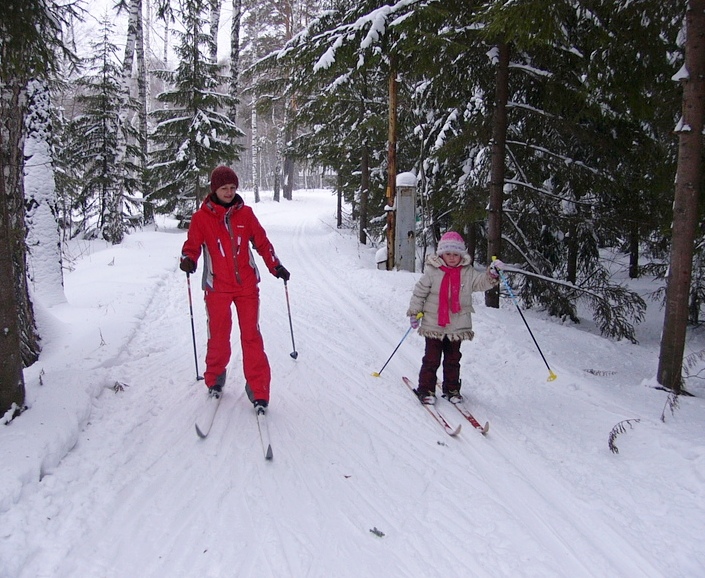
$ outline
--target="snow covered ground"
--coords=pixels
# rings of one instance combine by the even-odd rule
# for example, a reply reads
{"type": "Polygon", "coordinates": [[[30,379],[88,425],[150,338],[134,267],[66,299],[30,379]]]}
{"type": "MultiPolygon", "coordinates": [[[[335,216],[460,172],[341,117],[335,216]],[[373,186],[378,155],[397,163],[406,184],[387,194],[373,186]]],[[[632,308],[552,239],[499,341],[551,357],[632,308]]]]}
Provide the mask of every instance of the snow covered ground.
{"type": "MultiPolygon", "coordinates": [[[[283,283],[264,272],[261,323],[274,377],[269,417],[274,460],[263,460],[254,413],[244,393],[237,333],[225,397],[209,438],[200,440],[193,423],[207,398],[203,381],[196,381],[186,281],[176,262],[185,234],[167,222],[154,231],[131,234],[121,246],[84,242],[73,246],[73,270],[65,275],[66,302],[38,308],[44,342],[42,358],[25,372],[30,410],[0,432],[0,578],[269,577],[697,577],[705,575],[705,427],[702,385],[688,384],[698,397],[680,399],[680,408],[661,419],[667,395],[654,387],[662,311],[652,303],[647,322],[638,328],[639,345],[605,339],[595,333],[589,320],[575,327],[527,310],[526,317],[557,379],[548,383],[548,372],[511,300],[497,310],[484,308],[482,294],[476,294],[475,341],[463,344],[463,391],[478,419],[492,422],[486,438],[465,423],[457,438],[447,436],[403,386],[401,375],[417,378],[424,340],[412,332],[379,377],[375,376],[407,330],[406,307],[418,273],[378,271],[374,262],[375,249],[357,245],[355,233],[334,228],[335,199],[326,191],[296,191],[294,202],[263,201],[254,207],[292,278],[288,285],[298,359],[294,360],[283,283]],[[611,453],[607,439],[614,425],[625,419],[641,419],[615,440],[620,454],[611,453]]],[[[206,336],[202,293],[194,277],[193,294],[199,368],[202,373],[206,336]]],[[[689,337],[687,352],[702,350],[705,339],[697,333],[689,337]]],[[[456,424],[460,416],[443,401],[437,406],[456,424]]],[[[647,279],[638,281],[643,292],[654,288],[647,279]]]]}

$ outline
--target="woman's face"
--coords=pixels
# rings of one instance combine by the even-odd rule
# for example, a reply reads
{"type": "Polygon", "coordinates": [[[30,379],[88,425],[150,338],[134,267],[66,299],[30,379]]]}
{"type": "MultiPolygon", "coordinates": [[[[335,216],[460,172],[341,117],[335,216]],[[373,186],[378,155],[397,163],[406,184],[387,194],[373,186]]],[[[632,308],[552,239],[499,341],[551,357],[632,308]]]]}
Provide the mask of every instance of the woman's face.
{"type": "Polygon", "coordinates": [[[225,204],[229,204],[233,200],[236,193],[237,187],[233,184],[227,184],[218,188],[215,192],[216,196],[221,202],[225,204]]]}

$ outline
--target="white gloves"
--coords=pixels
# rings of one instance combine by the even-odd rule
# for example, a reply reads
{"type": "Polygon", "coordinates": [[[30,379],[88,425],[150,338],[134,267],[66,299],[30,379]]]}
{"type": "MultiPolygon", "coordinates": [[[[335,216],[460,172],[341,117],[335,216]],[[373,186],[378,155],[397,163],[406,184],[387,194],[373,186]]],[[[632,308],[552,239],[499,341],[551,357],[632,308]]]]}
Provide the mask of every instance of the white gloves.
{"type": "Polygon", "coordinates": [[[494,259],[489,267],[489,275],[495,279],[499,277],[500,271],[505,268],[505,264],[499,259],[494,259]]]}

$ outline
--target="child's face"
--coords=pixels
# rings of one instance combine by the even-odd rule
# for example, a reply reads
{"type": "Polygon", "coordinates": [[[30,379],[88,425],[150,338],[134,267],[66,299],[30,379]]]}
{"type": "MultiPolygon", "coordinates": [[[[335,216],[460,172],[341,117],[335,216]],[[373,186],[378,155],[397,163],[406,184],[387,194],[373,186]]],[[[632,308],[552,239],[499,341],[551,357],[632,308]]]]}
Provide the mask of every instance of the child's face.
{"type": "Polygon", "coordinates": [[[462,259],[461,255],[457,253],[445,253],[440,256],[448,268],[449,267],[457,267],[460,263],[462,259]]]}

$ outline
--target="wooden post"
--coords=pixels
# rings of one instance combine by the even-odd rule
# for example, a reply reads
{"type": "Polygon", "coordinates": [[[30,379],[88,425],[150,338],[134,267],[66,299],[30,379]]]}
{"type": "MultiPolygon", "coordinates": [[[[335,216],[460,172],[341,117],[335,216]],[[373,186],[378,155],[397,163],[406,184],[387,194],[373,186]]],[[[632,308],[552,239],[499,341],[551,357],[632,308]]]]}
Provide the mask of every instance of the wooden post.
{"type": "MultiPolygon", "coordinates": [[[[396,179],[396,143],[397,99],[396,69],[393,57],[390,62],[389,87],[389,108],[388,131],[388,180],[386,194],[387,207],[394,208],[395,201],[396,179]]],[[[395,262],[395,239],[396,215],[394,210],[387,210],[387,229],[386,233],[387,245],[387,270],[393,270],[395,262]]]]}

